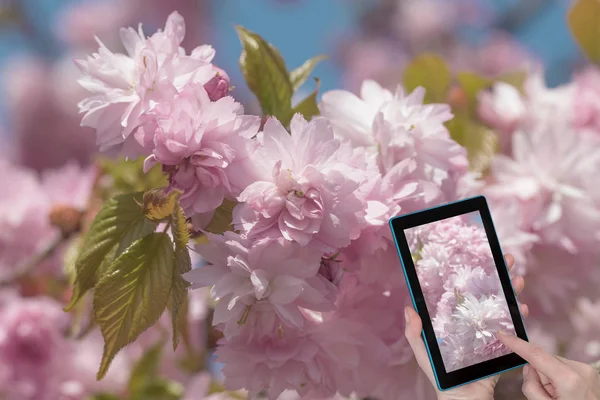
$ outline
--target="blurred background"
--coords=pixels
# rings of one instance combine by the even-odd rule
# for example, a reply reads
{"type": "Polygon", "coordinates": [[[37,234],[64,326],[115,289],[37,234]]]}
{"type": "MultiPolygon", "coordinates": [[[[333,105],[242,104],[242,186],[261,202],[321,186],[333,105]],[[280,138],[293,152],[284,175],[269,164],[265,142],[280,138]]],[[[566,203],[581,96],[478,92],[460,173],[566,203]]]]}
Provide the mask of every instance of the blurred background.
{"type": "Polygon", "coordinates": [[[252,98],[246,91],[237,63],[241,48],[233,26],[240,24],[260,34],[279,48],[290,67],[295,67],[308,58],[320,54],[327,54],[330,58],[316,68],[315,75],[321,79],[322,89],[343,88],[355,90],[364,78],[373,78],[387,85],[398,84],[404,66],[415,54],[431,51],[441,54],[457,69],[475,69],[484,75],[496,75],[525,63],[543,63],[549,85],[553,86],[567,81],[582,59],[568,31],[565,16],[568,0],[289,0],[176,0],[167,2],[156,0],[0,0],[0,7],[0,133],[3,154],[38,170],[48,167],[56,167],[73,158],[82,163],[87,162],[93,148],[93,132],[79,127],[76,103],[85,95],[75,82],[77,71],[71,60],[97,49],[94,34],[112,49],[119,49],[118,28],[143,23],[147,34],[163,25],[167,15],[175,8],[185,16],[189,26],[185,44],[190,48],[200,43],[211,43],[217,50],[216,63],[230,73],[233,84],[238,87],[234,94],[252,110],[252,98]]]}

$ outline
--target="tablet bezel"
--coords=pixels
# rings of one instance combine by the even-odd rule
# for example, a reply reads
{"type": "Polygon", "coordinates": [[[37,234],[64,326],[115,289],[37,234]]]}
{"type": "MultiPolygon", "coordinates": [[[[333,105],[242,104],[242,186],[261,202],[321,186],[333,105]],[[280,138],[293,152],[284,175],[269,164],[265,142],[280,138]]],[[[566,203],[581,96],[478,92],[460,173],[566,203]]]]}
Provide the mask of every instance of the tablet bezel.
{"type": "Polygon", "coordinates": [[[423,323],[423,336],[439,390],[446,390],[518,367],[525,365],[527,362],[515,353],[509,354],[493,359],[450,372],[446,372],[430,318],[405,234],[405,230],[418,226],[476,211],[480,213],[482,222],[490,245],[497,270],[517,336],[524,340],[528,340],[523,321],[502,252],[485,197],[479,196],[392,218],[389,222],[400,259],[413,304],[423,323]]]}

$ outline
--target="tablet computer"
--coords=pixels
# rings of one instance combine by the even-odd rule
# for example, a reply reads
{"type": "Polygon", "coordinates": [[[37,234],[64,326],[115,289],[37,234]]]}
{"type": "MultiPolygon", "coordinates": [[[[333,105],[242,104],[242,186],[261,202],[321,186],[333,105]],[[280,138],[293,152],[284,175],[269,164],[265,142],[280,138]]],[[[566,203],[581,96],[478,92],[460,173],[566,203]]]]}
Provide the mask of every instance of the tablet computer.
{"type": "Polygon", "coordinates": [[[446,390],[524,365],[526,361],[503,345],[497,337],[498,332],[503,331],[528,341],[523,321],[486,200],[480,196],[392,218],[390,224],[414,307],[422,319],[423,335],[439,390],[446,390]]]}

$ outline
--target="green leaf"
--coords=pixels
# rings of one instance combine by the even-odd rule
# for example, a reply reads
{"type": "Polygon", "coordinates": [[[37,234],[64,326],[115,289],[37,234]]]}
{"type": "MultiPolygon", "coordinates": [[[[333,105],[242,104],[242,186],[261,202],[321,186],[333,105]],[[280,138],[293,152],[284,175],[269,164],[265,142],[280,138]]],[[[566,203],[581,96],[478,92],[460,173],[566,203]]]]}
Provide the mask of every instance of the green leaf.
{"type": "Polygon", "coordinates": [[[139,397],[145,389],[148,386],[156,379],[158,372],[162,355],[162,351],[164,346],[164,341],[160,340],[143,354],[143,355],[134,365],[128,384],[128,392],[132,399],[138,399],[142,400],[142,397],[139,397]]]}
{"type": "MultiPolygon", "coordinates": [[[[177,204],[173,214],[171,224],[173,237],[175,244],[175,266],[173,270],[171,297],[169,306],[172,314],[173,340],[173,349],[177,349],[180,333],[180,326],[187,315],[184,311],[187,297],[188,282],[183,279],[182,274],[191,270],[191,260],[187,246],[190,236],[186,218],[181,207],[177,204]]],[[[184,330],[184,334],[188,333],[184,330]]]]}
{"type": "Polygon", "coordinates": [[[423,54],[415,58],[407,67],[404,72],[404,88],[408,91],[412,91],[420,86],[426,88],[425,102],[430,103],[445,102],[447,93],[449,91],[452,79],[450,71],[444,60],[439,56],[432,54],[423,54]]]}
{"type": "Polygon", "coordinates": [[[144,156],[134,160],[127,160],[123,158],[116,159],[105,157],[99,157],[97,161],[103,176],[109,178],[99,186],[103,187],[104,196],[111,197],[117,194],[136,192],[142,192],[153,188],[166,187],[168,183],[166,176],[162,171],[161,166],[157,164],[151,170],[146,173],[143,172],[144,156]]]}
{"type": "Polygon", "coordinates": [[[527,79],[528,75],[526,71],[513,71],[504,74],[499,77],[498,80],[506,83],[511,85],[515,87],[522,92],[524,84],[527,79]]]}
{"type": "Polygon", "coordinates": [[[98,393],[93,395],[86,398],[86,400],[120,400],[122,399],[118,396],[113,394],[105,393],[98,393]]]}
{"type": "Polygon", "coordinates": [[[318,91],[320,87],[320,80],[315,78],[317,86],[315,90],[303,100],[294,108],[293,113],[299,113],[303,115],[306,120],[310,120],[314,116],[321,115],[318,107],[317,98],[318,91]]]}
{"type": "Polygon", "coordinates": [[[458,73],[456,78],[465,95],[466,95],[468,107],[470,112],[474,112],[477,106],[478,98],[477,100],[478,93],[490,87],[493,82],[489,79],[472,72],[462,72],[458,73]]]}
{"type": "Polygon", "coordinates": [[[145,218],[140,205],[142,198],[142,193],[134,193],[115,197],[108,201],[96,216],[84,238],[81,247],[81,252],[74,263],[75,277],[73,295],[65,310],[69,311],[87,291],[93,288],[115,257],[120,255],[131,243],[153,231],[156,225],[145,218]]]}
{"type": "Polygon", "coordinates": [[[194,375],[206,369],[205,354],[202,352],[192,351],[194,352],[188,352],[181,357],[181,358],[177,360],[177,364],[180,369],[191,375],[194,375]]]}
{"type": "Polygon", "coordinates": [[[305,62],[299,67],[290,72],[290,79],[294,91],[298,90],[306,81],[318,63],[328,58],[324,55],[320,55],[310,59],[305,62]]]}
{"type": "Polygon", "coordinates": [[[145,387],[139,397],[132,398],[132,400],[180,400],[184,394],[184,387],[179,382],[172,380],[156,379],[145,387]]]}
{"type": "Polygon", "coordinates": [[[267,43],[261,36],[237,25],[237,30],[243,49],[239,62],[241,70],[248,86],[258,99],[264,115],[274,116],[287,126],[292,116],[291,101],[294,90],[291,83],[286,66],[281,56],[271,44],[267,43]]]}
{"type": "Polygon", "coordinates": [[[447,125],[453,139],[467,149],[470,169],[475,172],[485,173],[488,169],[494,156],[498,151],[498,139],[496,133],[483,125],[471,121],[467,115],[456,115],[454,119],[450,120],[447,125]]]}
{"type": "Polygon", "coordinates": [[[94,315],[103,335],[105,343],[102,360],[98,374],[98,380],[105,375],[112,360],[120,349],[137,339],[142,332],[156,323],[167,305],[171,289],[175,259],[173,247],[170,237],[165,233],[154,232],[138,240],[113,262],[106,274],[99,281],[94,292],[94,315]]]}
{"type": "Polygon", "coordinates": [[[577,0],[568,13],[568,21],[572,33],[582,50],[589,59],[596,64],[600,64],[600,0],[577,0]]]}
{"type": "Polygon", "coordinates": [[[210,223],[205,229],[206,231],[217,234],[221,234],[226,231],[231,230],[232,226],[232,216],[233,210],[237,204],[237,202],[225,199],[222,204],[222,205],[217,208],[213,217],[210,223]]]}

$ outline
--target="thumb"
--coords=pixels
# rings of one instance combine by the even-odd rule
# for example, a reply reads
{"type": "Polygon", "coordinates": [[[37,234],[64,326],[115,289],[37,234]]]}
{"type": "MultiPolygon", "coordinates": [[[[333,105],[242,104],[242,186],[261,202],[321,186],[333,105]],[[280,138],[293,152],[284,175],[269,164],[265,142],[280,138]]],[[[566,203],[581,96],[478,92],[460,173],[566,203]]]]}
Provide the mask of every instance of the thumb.
{"type": "Polygon", "coordinates": [[[410,307],[405,307],[405,321],[406,319],[405,335],[410,346],[414,354],[419,367],[423,370],[431,382],[435,385],[435,380],[433,372],[425,345],[421,336],[422,328],[422,322],[418,314],[410,307]]]}
{"type": "Polygon", "coordinates": [[[538,372],[534,368],[527,364],[523,369],[523,382],[522,389],[523,393],[528,400],[552,400],[552,397],[550,397],[542,385],[538,372]]]}

